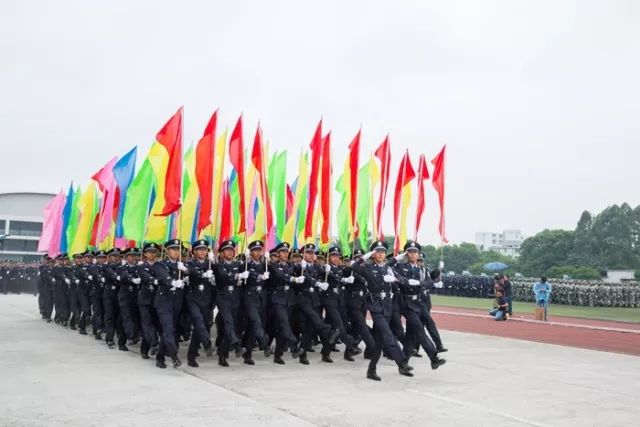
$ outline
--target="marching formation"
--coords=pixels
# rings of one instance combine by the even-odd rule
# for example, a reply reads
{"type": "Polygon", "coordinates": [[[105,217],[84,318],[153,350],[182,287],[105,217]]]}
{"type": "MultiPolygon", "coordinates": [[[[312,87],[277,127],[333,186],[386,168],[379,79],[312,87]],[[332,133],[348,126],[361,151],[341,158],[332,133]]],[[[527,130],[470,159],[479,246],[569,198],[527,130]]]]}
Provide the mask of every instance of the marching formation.
{"type": "Polygon", "coordinates": [[[433,370],[446,363],[438,354],[446,351],[430,312],[430,290],[442,286],[438,269],[430,272],[425,268],[419,243],[408,241],[398,256],[387,255],[389,247],[384,241],[374,241],[366,254],[359,250],[344,258],[339,247],[333,246],[321,254],[314,244],[306,244],[299,250],[293,250],[288,242],[280,242],[267,253],[262,240],[251,241],[239,255],[234,240],[221,241],[214,253],[205,239],[193,241],[189,252],[179,239],[171,239],[162,246],[149,241],[140,248],[116,249],[61,254],[53,259],[47,256],[39,269],[42,291],[39,301],[42,318],[80,332],[105,341],[109,349],[128,351],[127,345],[139,345],[142,359],[154,357],[157,368],[166,368],[166,358],[170,359],[174,369],[182,365],[177,353],[180,343],[188,343],[187,364],[197,368],[200,351],[210,358],[217,352],[218,364],[227,368],[231,353],[248,365],[254,365],[253,353],[258,350],[277,364],[284,365],[286,352],[306,366],[310,363],[307,354],[319,350],[322,362],[333,363],[332,355],[341,342],[344,361],[351,362],[361,353],[368,361],[367,378],[378,381],[377,364],[382,354],[395,362],[401,375],[413,376],[410,358],[421,357],[420,348],[426,353],[433,370]]]}

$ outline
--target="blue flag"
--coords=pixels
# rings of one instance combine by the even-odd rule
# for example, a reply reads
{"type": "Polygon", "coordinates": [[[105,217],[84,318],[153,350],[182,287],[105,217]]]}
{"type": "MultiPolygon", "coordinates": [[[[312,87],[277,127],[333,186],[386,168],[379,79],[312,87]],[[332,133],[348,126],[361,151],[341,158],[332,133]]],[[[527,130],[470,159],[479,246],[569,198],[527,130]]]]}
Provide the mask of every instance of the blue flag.
{"type": "Polygon", "coordinates": [[[118,188],[119,194],[118,211],[116,221],[115,237],[118,238],[124,237],[123,222],[123,218],[125,202],[127,190],[133,179],[135,169],[137,153],[137,147],[135,147],[117,161],[113,168],[113,172],[118,188]]]}

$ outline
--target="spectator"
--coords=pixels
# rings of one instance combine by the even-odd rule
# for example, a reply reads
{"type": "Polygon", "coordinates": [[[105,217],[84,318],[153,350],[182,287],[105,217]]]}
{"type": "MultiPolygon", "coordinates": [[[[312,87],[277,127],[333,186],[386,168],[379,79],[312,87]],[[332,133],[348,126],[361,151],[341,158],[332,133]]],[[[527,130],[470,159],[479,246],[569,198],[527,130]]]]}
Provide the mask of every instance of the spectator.
{"type": "Polygon", "coordinates": [[[512,285],[510,281],[509,275],[505,275],[502,280],[502,288],[506,299],[508,304],[508,308],[507,313],[508,311],[509,316],[512,316],[512,285]]]}
{"type": "Polygon", "coordinates": [[[544,316],[543,320],[547,322],[547,309],[551,294],[552,290],[552,286],[547,282],[547,278],[543,276],[540,281],[533,285],[533,290],[537,306],[544,308],[544,316]]]}
{"type": "Polygon", "coordinates": [[[489,312],[490,315],[493,316],[496,321],[502,321],[507,319],[507,314],[508,304],[506,298],[505,298],[501,289],[496,290],[496,296],[495,305],[494,309],[489,312]]]}

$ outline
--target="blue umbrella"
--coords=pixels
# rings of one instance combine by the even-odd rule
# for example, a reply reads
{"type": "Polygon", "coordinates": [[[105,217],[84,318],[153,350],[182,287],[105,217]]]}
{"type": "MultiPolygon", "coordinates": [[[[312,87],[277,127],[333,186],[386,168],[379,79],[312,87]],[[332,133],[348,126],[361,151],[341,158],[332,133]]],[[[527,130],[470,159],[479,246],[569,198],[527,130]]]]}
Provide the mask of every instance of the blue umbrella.
{"type": "Polygon", "coordinates": [[[482,267],[486,270],[495,271],[505,270],[509,266],[501,262],[491,262],[486,264],[482,267]]]}

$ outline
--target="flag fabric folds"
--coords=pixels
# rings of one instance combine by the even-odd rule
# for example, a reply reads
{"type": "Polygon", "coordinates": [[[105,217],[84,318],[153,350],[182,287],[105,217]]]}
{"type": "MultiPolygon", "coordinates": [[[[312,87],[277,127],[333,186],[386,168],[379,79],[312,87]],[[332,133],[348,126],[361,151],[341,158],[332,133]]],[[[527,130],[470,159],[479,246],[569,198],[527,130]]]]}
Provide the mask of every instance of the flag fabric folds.
{"type": "Polygon", "coordinates": [[[440,216],[438,228],[442,244],[448,242],[445,231],[445,162],[446,144],[431,162],[434,167],[433,172],[432,183],[438,195],[440,211],[440,216]]]}

